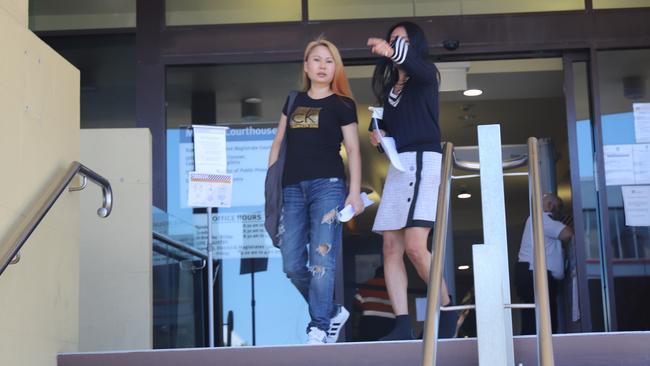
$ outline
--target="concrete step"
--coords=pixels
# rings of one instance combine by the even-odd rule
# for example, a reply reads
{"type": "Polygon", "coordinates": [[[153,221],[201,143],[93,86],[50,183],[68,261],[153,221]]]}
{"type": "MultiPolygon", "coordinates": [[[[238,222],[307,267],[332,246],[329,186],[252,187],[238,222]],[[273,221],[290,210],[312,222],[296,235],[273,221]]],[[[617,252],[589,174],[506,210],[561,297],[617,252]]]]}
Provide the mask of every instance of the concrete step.
{"type": "MultiPolygon", "coordinates": [[[[398,366],[420,366],[422,341],[400,341],[394,342],[343,343],[334,344],[243,347],[233,348],[156,350],[92,353],[62,354],[58,356],[58,366],[138,366],[145,365],[168,366],[186,365],[191,366],[249,366],[253,365],[276,366],[302,365],[307,366],[379,366],[383,365],[398,366]]],[[[631,366],[650,365],[650,332],[620,332],[618,333],[589,333],[558,335],[553,336],[555,359],[555,366],[631,366]]],[[[476,338],[443,340],[439,341],[438,366],[478,366],[476,338]]],[[[534,336],[519,336],[514,339],[516,365],[530,366],[537,365],[536,342],[534,336]]]]}

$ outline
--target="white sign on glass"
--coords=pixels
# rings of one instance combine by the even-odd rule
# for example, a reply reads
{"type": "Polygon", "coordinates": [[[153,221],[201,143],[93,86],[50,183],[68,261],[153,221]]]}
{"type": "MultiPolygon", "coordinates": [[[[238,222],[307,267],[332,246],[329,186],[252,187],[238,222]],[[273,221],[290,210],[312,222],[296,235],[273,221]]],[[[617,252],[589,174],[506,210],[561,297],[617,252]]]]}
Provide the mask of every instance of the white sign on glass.
{"type": "Polygon", "coordinates": [[[623,186],[622,190],[624,206],[625,220],[625,224],[628,226],[650,226],[650,186],[623,186]]]}
{"type": "MultiPolygon", "coordinates": [[[[217,223],[212,232],[212,238],[214,245],[214,257],[219,259],[236,258],[280,258],[280,251],[273,246],[264,228],[264,213],[262,209],[245,213],[239,212],[222,212],[212,215],[212,222],[217,223]]],[[[207,238],[207,227],[205,221],[205,214],[194,214],[193,224],[197,229],[194,243],[198,249],[205,249],[207,238]]]]}
{"type": "Polygon", "coordinates": [[[634,160],[634,166],[635,184],[650,184],[650,144],[635,144],[633,148],[634,160]]]}
{"type": "Polygon", "coordinates": [[[218,174],[227,172],[226,139],[226,132],[229,127],[215,126],[211,126],[193,125],[194,135],[194,155],[195,171],[201,173],[218,174]]]}
{"type": "Polygon", "coordinates": [[[635,138],[637,143],[646,143],[650,142],[650,103],[633,103],[633,108],[635,131],[635,138]]]}
{"type": "Polygon", "coordinates": [[[633,145],[604,145],[604,160],[606,181],[606,185],[624,185],[635,184],[633,157],[633,145]]]}

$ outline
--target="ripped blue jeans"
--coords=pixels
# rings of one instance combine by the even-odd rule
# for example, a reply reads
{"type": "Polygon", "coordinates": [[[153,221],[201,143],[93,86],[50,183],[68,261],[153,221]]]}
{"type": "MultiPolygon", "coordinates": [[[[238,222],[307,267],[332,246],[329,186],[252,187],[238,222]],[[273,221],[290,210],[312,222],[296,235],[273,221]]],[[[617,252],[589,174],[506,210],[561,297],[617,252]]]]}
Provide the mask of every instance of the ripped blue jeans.
{"type": "Polygon", "coordinates": [[[307,328],[316,327],[326,332],[329,328],[330,318],[335,311],[333,300],[337,254],[341,250],[342,227],[335,214],[342,209],[346,195],[346,186],[342,178],[318,178],[283,187],[283,210],[280,248],[283,260],[283,270],[291,281],[308,303],[311,320],[307,328]]]}

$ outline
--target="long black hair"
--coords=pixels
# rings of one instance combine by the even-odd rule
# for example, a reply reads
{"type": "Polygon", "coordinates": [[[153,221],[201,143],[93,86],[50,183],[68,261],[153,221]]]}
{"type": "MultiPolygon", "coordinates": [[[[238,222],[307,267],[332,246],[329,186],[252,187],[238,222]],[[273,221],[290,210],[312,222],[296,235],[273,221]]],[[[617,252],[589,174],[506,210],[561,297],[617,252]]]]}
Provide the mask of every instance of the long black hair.
{"type": "MultiPolygon", "coordinates": [[[[378,103],[382,105],[386,99],[391,87],[398,81],[398,72],[392,61],[385,57],[381,57],[375,67],[372,80],[372,89],[378,103]]],[[[392,33],[396,28],[401,27],[405,29],[409,39],[409,49],[413,49],[420,58],[427,59],[429,55],[428,41],[422,28],[413,22],[405,21],[393,25],[389,28],[385,40],[390,43],[390,37],[392,33]]]]}

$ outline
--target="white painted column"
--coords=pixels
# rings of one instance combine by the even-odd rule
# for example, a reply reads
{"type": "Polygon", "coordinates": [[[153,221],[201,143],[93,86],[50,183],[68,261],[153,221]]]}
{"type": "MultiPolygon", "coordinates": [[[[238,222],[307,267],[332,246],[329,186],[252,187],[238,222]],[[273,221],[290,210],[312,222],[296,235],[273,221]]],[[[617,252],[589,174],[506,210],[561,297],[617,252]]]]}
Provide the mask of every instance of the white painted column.
{"type": "Polygon", "coordinates": [[[512,345],[512,339],[506,338],[506,320],[503,308],[503,297],[501,285],[501,269],[496,265],[500,260],[499,248],[494,245],[476,244],[472,247],[473,253],[477,332],[479,365],[483,366],[498,365],[514,365],[508,361],[509,357],[508,344],[512,345]]]}
{"type": "Polygon", "coordinates": [[[514,365],[514,358],[512,324],[512,314],[510,308],[505,308],[504,304],[510,304],[510,292],[508,254],[502,162],[502,152],[499,125],[480,125],[478,129],[479,153],[484,245],[495,248],[474,248],[475,285],[476,291],[478,344],[480,365],[514,365]],[[500,284],[501,303],[500,308],[496,313],[479,310],[482,306],[489,308],[494,307],[493,298],[494,288],[479,289],[479,286],[493,286],[483,283],[486,281],[493,281],[500,284]],[[502,359],[506,362],[497,363],[483,360],[485,356],[491,359],[502,359]],[[481,276],[478,272],[487,266],[485,273],[481,276]],[[493,354],[501,353],[502,357],[493,354]]]}

